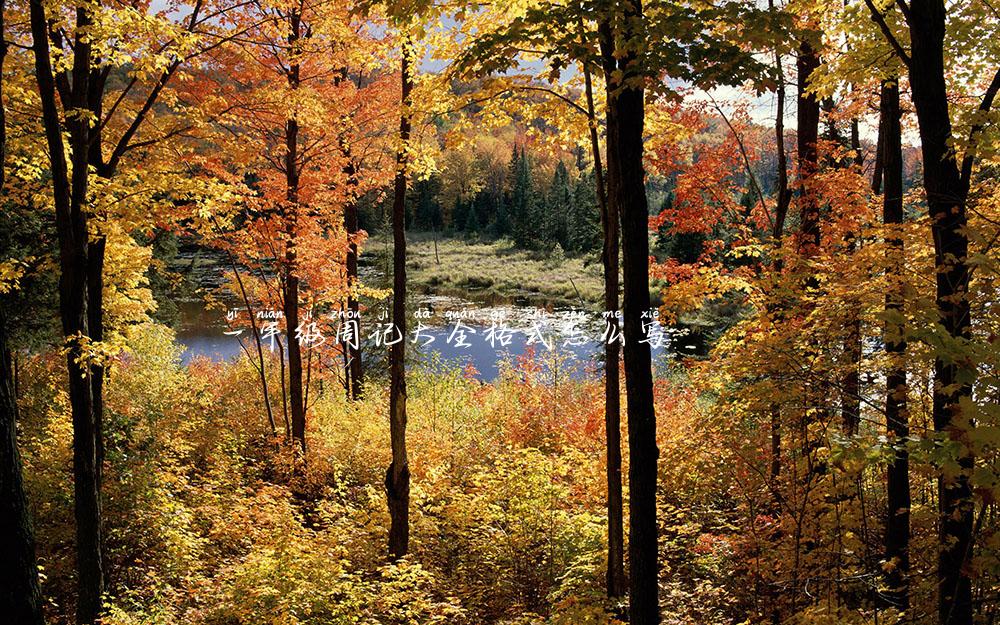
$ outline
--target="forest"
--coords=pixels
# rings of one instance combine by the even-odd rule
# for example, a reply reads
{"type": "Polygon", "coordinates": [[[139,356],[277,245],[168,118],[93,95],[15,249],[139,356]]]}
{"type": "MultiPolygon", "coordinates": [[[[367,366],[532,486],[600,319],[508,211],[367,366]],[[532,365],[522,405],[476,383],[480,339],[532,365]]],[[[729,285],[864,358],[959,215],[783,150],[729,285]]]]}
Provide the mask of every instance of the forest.
{"type": "Polygon", "coordinates": [[[985,0],[0,0],[0,623],[15,625],[997,625],[1000,613],[1000,6],[985,0]]]}

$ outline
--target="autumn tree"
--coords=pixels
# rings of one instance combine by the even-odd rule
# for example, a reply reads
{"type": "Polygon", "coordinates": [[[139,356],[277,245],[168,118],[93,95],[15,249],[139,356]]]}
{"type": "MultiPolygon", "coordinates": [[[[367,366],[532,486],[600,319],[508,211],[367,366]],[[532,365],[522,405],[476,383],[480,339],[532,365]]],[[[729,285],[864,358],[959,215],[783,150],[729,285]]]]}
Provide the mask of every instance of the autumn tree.
{"type": "MultiPolygon", "coordinates": [[[[19,623],[38,625],[44,623],[35,549],[34,529],[23,484],[22,468],[17,435],[18,410],[10,347],[7,340],[8,324],[4,311],[0,309],[0,502],[0,543],[7,558],[0,568],[0,610],[19,623]]],[[[6,199],[7,135],[7,119],[3,85],[6,78],[4,65],[8,48],[5,25],[6,3],[0,0],[0,197],[6,199]]],[[[15,289],[17,285],[9,283],[9,278],[0,278],[0,295],[15,289]]],[[[0,259],[0,263],[13,262],[8,259],[0,259]]]]}
{"type": "MultiPolygon", "coordinates": [[[[541,2],[526,7],[499,8],[496,15],[486,14],[478,25],[481,30],[455,63],[461,72],[490,75],[516,65],[519,61],[514,55],[504,56],[494,53],[520,41],[541,49],[550,64],[549,85],[529,78],[520,83],[496,79],[489,84],[486,95],[476,101],[508,102],[503,96],[518,94],[527,97],[543,94],[550,118],[554,110],[574,116],[562,119],[565,133],[578,132],[571,122],[582,118],[587,124],[585,135],[571,138],[588,144],[592,170],[593,193],[597,201],[601,226],[604,287],[604,317],[609,338],[604,345],[606,461],[608,544],[606,590],[609,597],[618,598],[625,594],[623,505],[622,498],[619,364],[620,360],[619,299],[619,222],[617,209],[608,199],[608,190],[603,157],[598,101],[595,96],[593,68],[601,66],[592,16],[578,5],[541,2]],[[563,86],[557,84],[561,68],[577,63],[583,77],[583,103],[576,102],[563,86]]],[[[510,166],[511,190],[508,211],[515,242],[522,246],[530,245],[531,185],[526,150],[515,145],[510,166]]],[[[587,217],[580,214],[584,192],[580,183],[584,178],[582,171],[574,197],[575,205],[571,215],[573,238],[581,236],[577,229],[587,227],[587,217]]],[[[531,118],[530,107],[523,116],[531,118]]],[[[543,215],[541,219],[551,219],[552,215],[543,215]]]]}
{"type": "MultiPolygon", "coordinates": [[[[712,19],[681,3],[653,6],[646,14],[639,3],[599,3],[593,6],[544,2],[528,8],[526,17],[511,15],[522,8],[503,8],[498,13],[512,19],[513,28],[489,29],[481,39],[480,61],[485,72],[505,70],[512,62],[512,53],[523,43],[549,60],[553,77],[572,60],[583,61],[586,76],[588,64],[601,68],[606,86],[607,217],[605,234],[615,238],[614,213],[621,217],[625,291],[625,363],[629,421],[631,522],[630,531],[630,618],[637,623],[658,622],[657,592],[656,463],[655,418],[652,407],[652,380],[650,351],[644,340],[644,322],[649,315],[648,222],[643,170],[644,89],[665,90],[663,78],[697,80],[707,84],[719,81],[739,81],[752,65],[737,47],[706,26],[712,19]],[[718,63],[708,69],[698,61],[710,49],[718,63]],[[580,20],[597,26],[589,31],[580,28],[580,20]],[[654,41],[671,42],[666,46],[653,45],[654,41]]],[[[605,274],[607,289],[615,289],[609,272],[618,273],[612,262],[615,242],[605,241],[605,274]]],[[[730,5],[708,11],[716,21],[730,20],[738,12],[730,5]]],[[[610,433],[615,424],[609,419],[606,430],[610,433]]],[[[615,388],[608,377],[608,395],[615,388]]],[[[591,127],[596,130],[595,120],[589,115],[591,127]]],[[[614,465],[609,460],[609,480],[614,465]]]]}
{"type": "MultiPolygon", "coordinates": [[[[656,419],[653,407],[651,360],[648,342],[644,341],[649,307],[648,216],[643,163],[643,144],[645,101],[644,85],[651,76],[683,77],[707,84],[741,79],[741,75],[728,64],[743,60],[737,47],[698,23],[701,16],[679,5],[651,7],[647,15],[639,2],[613,8],[598,24],[600,48],[607,89],[608,200],[617,207],[621,222],[623,261],[624,357],[629,439],[630,528],[629,533],[630,591],[629,617],[631,623],[659,623],[658,599],[659,569],[657,554],[656,485],[657,466],[656,419]],[[661,51],[651,43],[660,37],[686,42],[689,56],[660,55],[661,51]],[[718,56],[719,65],[708,72],[700,70],[695,59],[708,49],[718,56]]],[[[726,19],[727,6],[718,17],[726,19]]]]}
{"type": "MultiPolygon", "coordinates": [[[[971,269],[969,257],[968,198],[977,162],[976,142],[981,139],[984,121],[973,122],[960,138],[952,124],[953,106],[947,79],[946,54],[957,60],[963,58],[962,45],[970,43],[948,33],[949,18],[955,11],[939,0],[916,0],[896,6],[881,7],[866,0],[870,15],[899,60],[906,66],[919,129],[923,168],[923,182],[935,246],[936,302],[947,350],[961,350],[971,336],[972,319],[969,297],[971,269]],[[956,151],[955,140],[966,146],[963,155],[956,151]],[[900,34],[908,34],[909,50],[903,46],[907,39],[900,34]]],[[[933,412],[934,429],[944,437],[960,445],[956,460],[960,468],[956,476],[942,475],[939,479],[940,545],[938,568],[939,593],[938,622],[944,625],[967,625],[973,623],[973,604],[969,562],[973,549],[973,503],[970,476],[975,460],[968,438],[976,428],[965,405],[971,400],[976,371],[966,360],[943,352],[935,357],[933,412]]],[[[985,89],[975,109],[981,117],[989,114],[1000,86],[1000,70],[984,77],[985,89]]]]}
{"type": "MultiPolygon", "coordinates": [[[[117,6],[47,6],[34,1],[29,3],[31,45],[47,150],[52,196],[59,236],[60,314],[67,346],[66,356],[74,430],[74,460],[79,592],[77,611],[79,623],[92,623],[100,613],[105,574],[102,567],[101,505],[100,496],[103,455],[103,394],[104,370],[99,346],[105,339],[104,265],[108,240],[105,232],[93,227],[94,223],[122,215],[105,212],[108,206],[120,207],[119,194],[142,195],[153,204],[175,185],[176,180],[154,179],[167,186],[142,185],[143,193],[116,187],[123,167],[129,167],[150,148],[168,138],[179,136],[189,127],[182,122],[172,124],[170,115],[164,116],[162,125],[152,123],[158,101],[186,62],[229,40],[223,32],[226,4],[172,5],[175,11],[159,13],[117,6]],[[115,71],[127,74],[123,82],[109,80],[115,71]],[[68,130],[69,142],[63,142],[63,129],[68,130]]],[[[135,187],[134,179],[122,184],[135,187]]]]}
{"type": "MultiPolygon", "coordinates": [[[[238,190],[246,185],[241,207],[215,221],[207,236],[237,261],[231,268],[251,319],[269,306],[280,311],[284,337],[270,338],[278,347],[283,416],[287,413],[287,433],[302,454],[306,448],[307,399],[314,361],[330,366],[335,348],[344,356],[348,390],[360,394],[360,336],[345,337],[343,328],[358,321],[358,297],[363,288],[357,277],[357,259],[364,236],[357,225],[357,200],[386,180],[377,169],[387,146],[380,117],[392,91],[384,72],[381,40],[369,33],[369,24],[345,8],[321,2],[249,4],[234,15],[243,30],[254,35],[212,52],[207,68],[185,95],[202,109],[207,120],[201,131],[221,148],[215,153],[198,156],[195,162],[209,178],[225,181],[238,190]]],[[[252,327],[258,354],[256,366],[264,379],[260,328],[252,327]]]]}
{"type": "Polygon", "coordinates": [[[630,519],[628,547],[630,568],[629,621],[638,625],[659,623],[659,578],[656,500],[657,449],[650,349],[645,339],[644,320],[650,311],[649,288],[648,211],[645,188],[643,161],[644,103],[643,70],[637,48],[642,45],[642,5],[637,2],[608,17],[599,27],[602,59],[608,93],[607,106],[608,201],[615,206],[621,221],[623,276],[623,346],[629,441],[629,503],[630,519]],[[620,33],[612,30],[611,19],[623,25],[620,33]]]}
{"type": "MultiPolygon", "coordinates": [[[[909,457],[906,442],[909,436],[909,421],[907,405],[907,372],[904,362],[906,347],[903,305],[905,296],[899,284],[886,293],[885,346],[891,360],[886,373],[885,400],[887,429],[895,445],[894,456],[887,472],[887,516],[885,538],[885,556],[889,564],[886,576],[887,598],[892,606],[904,612],[909,609],[909,557],[911,496],[910,492],[909,457]]],[[[887,231],[886,249],[887,265],[897,275],[902,268],[904,251],[901,237],[890,229],[903,225],[903,200],[901,119],[899,83],[890,79],[881,84],[879,128],[880,168],[883,211],[882,218],[887,231]]]]}
{"type": "Polygon", "coordinates": [[[409,508],[410,476],[406,444],[406,402],[405,339],[407,335],[406,310],[406,258],[405,207],[409,160],[408,152],[412,126],[412,103],[413,75],[417,71],[412,37],[406,33],[400,44],[400,69],[401,91],[399,126],[399,142],[393,191],[392,225],[393,235],[393,286],[392,319],[400,339],[393,343],[390,354],[390,430],[392,461],[386,473],[386,487],[391,520],[388,541],[389,557],[395,560],[407,554],[409,547],[409,508]]]}
{"type": "MultiPolygon", "coordinates": [[[[83,342],[87,334],[88,233],[85,202],[88,194],[89,161],[89,122],[81,113],[65,121],[70,133],[70,160],[66,155],[62,134],[62,124],[56,98],[56,80],[50,56],[49,40],[50,34],[45,9],[40,2],[31,2],[30,11],[36,75],[40,95],[53,182],[53,191],[60,250],[60,310],[64,334],[69,348],[66,355],[74,430],[74,463],[79,589],[77,621],[82,624],[92,623],[98,617],[104,585],[101,549],[101,520],[98,472],[98,427],[83,342]]],[[[92,59],[90,42],[78,31],[73,56],[72,82],[63,88],[63,106],[70,110],[86,110],[92,59]]],[[[77,10],[76,24],[78,30],[93,23],[87,8],[77,10]]]]}

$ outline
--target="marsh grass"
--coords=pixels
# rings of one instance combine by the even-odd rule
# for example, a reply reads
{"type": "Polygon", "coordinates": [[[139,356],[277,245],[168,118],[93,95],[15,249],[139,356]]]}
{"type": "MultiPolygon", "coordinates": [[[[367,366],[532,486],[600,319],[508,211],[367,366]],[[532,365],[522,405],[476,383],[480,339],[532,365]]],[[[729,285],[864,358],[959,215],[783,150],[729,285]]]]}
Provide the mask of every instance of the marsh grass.
{"type": "Polygon", "coordinates": [[[543,305],[583,307],[596,310],[600,307],[603,292],[601,266],[598,255],[566,256],[561,249],[539,251],[516,249],[510,240],[480,241],[438,237],[436,254],[434,233],[410,233],[408,237],[408,277],[414,288],[428,293],[451,294],[489,303],[516,302],[543,305]]]}

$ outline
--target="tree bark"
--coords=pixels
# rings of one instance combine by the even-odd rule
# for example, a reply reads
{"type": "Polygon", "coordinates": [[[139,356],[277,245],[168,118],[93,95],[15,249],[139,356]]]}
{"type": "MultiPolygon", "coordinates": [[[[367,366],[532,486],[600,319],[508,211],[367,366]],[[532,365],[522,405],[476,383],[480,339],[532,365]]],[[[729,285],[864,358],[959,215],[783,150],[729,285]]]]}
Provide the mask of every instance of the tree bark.
{"type": "MultiPolygon", "coordinates": [[[[844,351],[847,357],[847,370],[842,380],[841,415],[845,433],[849,436],[855,436],[860,428],[861,410],[861,363],[863,354],[861,312],[861,303],[848,297],[848,322],[849,332],[844,345],[844,351]]],[[[849,144],[855,156],[849,162],[846,158],[840,166],[854,165],[860,172],[864,159],[861,151],[859,122],[856,118],[851,120],[849,144]]],[[[848,253],[854,254],[857,250],[857,232],[851,231],[845,235],[848,253]]]]}
{"type": "Polygon", "coordinates": [[[820,245],[821,237],[819,218],[819,204],[815,193],[810,187],[810,180],[818,168],[818,153],[817,144],[819,135],[820,103],[818,99],[807,91],[812,74],[820,65],[819,57],[810,41],[806,38],[800,45],[797,61],[797,132],[799,200],[800,204],[800,250],[807,256],[814,254],[820,245]]]}
{"type": "MultiPolygon", "coordinates": [[[[904,361],[906,348],[904,323],[893,320],[903,315],[903,296],[901,284],[891,284],[887,290],[885,305],[887,316],[884,341],[890,364],[886,374],[886,415],[889,440],[896,447],[887,471],[887,518],[885,534],[885,558],[890,564],[885,577],[887,589],[884,596],[889,604],[901,611],[909,610],[909,582],[910,496],[908,451],[905,446],[909,432],[907,405],[907,374],[904,361]]],[[[883,222],[887,228],[899,226],[903,221],[903,199],[900,97],[896,81],[886,81],[882,83],[880,103],[880,132],[882,139],[882,158],[881,175],[884,183],[883,204],[883,222]]],[[[903,258],[903,241],[894,233],[886,239],[887,273],[890,279],[901,274],[903,258]]]]}
{"type": "MultiPolygon", "coordinates": [[[[787,213],[791,198],[791,192],[788,179],[788,171],[787,154],[785,144],[785,129],[784,125],[786,94],[786,83],[782,57],[776,49],[775,57],[778,79],[776,90],[776,101],[775,136],[777,156],[777,182],[775,215],[772,226],[772,238],[776,249],[780,249],[785,227],[787,213]]],[[[782,267],[781,259],[777,258],[774,264],[775,270],[780,273],[782,267]]]]}
{"type": "MultiPolygon", "coordinates": [[[[6,555],[0,569],[0,612],[16,623],[27,625],[44,625],[32,521],[23,484],[22,466],[17,443],[17,382],[11,363],[11,353],[8,347],[6,319],[0,310],[0,553],[6,555]]],[[[4,66],[8,49],[5,37],[5,0],[0,0],[0,193],[4,192],[6,157],[6,109],[3,104],[4,66]]]]}
{"type": "MultiPolygon", "coordinates": [[[[104,582],[101,549],[101,507],[98,476],[98,452],[89,369],[84,359],[84,344],[88,336],[86,292],[88,257],[88,233],[85,206],[88,188],[89,127],[86,119],[75,117],[66,121],[69,132],[73,168],[70,174],[62,138],[62,127],[55,95],[56,88],[49,52],[48,25],[44,7],[39,0],[31,0],[30,17],[36,78],[42,107],[42,118],[49,154],[59,247],[60,278],[59,283],[60,316],[66,341],[68,381],[73,427],[73,453],[77,564],[77,622],[81,625],[89,625],[99,618],[104,582]]],[[[91,59],[91,44],[79,33],[73,46],[71,108],[86,109],[91,59]]],[[[78,33],[89,25],[90,18],[86,8],[77,9],[78,33]]]]}
{"type": "MultiPolygon", "coordinates": [[[[226,248],[227,257],[246,309],[256,349],[258,365],[257,370],[261,384],[263,401],[272,437],[277,438],[276,424],[271,403],[262,345],[261,334],[256,319],[254,311],[243,281],[239,273],[239,268],[233,253],[226,248]]],[[[213,215],[212,220],[217,230],[220,230],[217,222],[213,215]]],[[[286,431],[286,439],[290,437],[290,431],[286,431]]]]}
{"type": "MultiPolygon", "coordinates": [[[[297,253],[296,246],[298,211],[299,173],[298,143],[299,127],[297,119],[291,116],[286,122],[285,135],[285,148],[286,204],[284,213],[285,235],[284,281],[283,303],[288,351],[288,392],[290,408],[292,437],[304,459],[306,448],[306,420],[303,387],[303,374],[301,344],[297,335],[299,328],[299,277],[297,273],[297,253]]],[[[301,16],[294,10],[289,17],[290,31],[288,37],[289,46],[294,56],[300,38],[301,16]]],[[[287,77],[290,88],[294,90],[299,87],[300,67],[296,61],[289,66],[287,77]]]]}
{"type": "Polygon", "coordinates": [[[0,553],[4,554],[3,562],[0,566],[0,612],[13,623],[28,625],[40,625],[44,624],[32,522],[23,484],[22,467],[17,445],[17,406],[14,393],[10,354],[6,336],[6,321],[0,313],[0,553]]]}
{"type": "MultiPolygon", "coordinates": [[[[621,439],[620,432],[620,385],[619,372],[620,346],[617,338],[605,342],[605,412],[608,545],[606,579],[606,590],[609,597],[619,598],[625,595],[623,504],[621,439]]],[[[619,259],[619,221],[617,212],[608,200],[603,170],[590,66],[583,62],[589,131],[603,238],[602,257],[604,280],[604,312],[610,338],[619,335],[618,317],[619,259]]],[[[605,21],[599,28],[606,33],[608,26],[605,21]]],[[[583,36],[582,17],[580,27],[583,36]]]]}
{"type": "MultiPolygon", "coordinates": [[[[911,45],[910,81],[913,103],[917,114],[924,172],[924,183],[935,249],[936,277],[936,306],[944,329],[952,339],[963,340],[970,338],[971,319],[968,295],[970,276],[967,260],[969,243],[966,231],[968,180],[964,179],[950,143],[952,135],[944,61],[946,10],[943,0],[914,0],[910,6],[909,25],[911,45]]],[[[972,554],[973,504],[970,481],[973,459],[967,436],[972,424],[962,412],[961,402],[970,400],[975,369],[938,355],[934,368],[933,420],[935,430],[962,444],[958,461],[963,471],[955,478],[938,478],[940,548],[938,564],[938,616],[940,625],[970,625],[973,621],[971,582],[967,565],[972,554]]]]}
{"type": "MultiPolygon", "coordinates": [[[[87,285],[87,306],[89,335],[92,342],[99,342],[104,340],[103,307],[103,289],[104,285],[103,274],[106,245],[106,240],[103,235],[92,241],[88,248],[87,285]]],[[[105,374],[105,367],[99,363],[95,363],[90,366],[90,376],[96,451],[95,471],[98,491],[103,487],[103,466],[105,454],[103,429],[104,429],[103,393],[105,374]]]]}
{"type": "Polygon", "coordinates": [[[401,108],[399,130],[399,148],[397,154],[392,217],[393,239],[393,288],[392,319],[400,338],[392,344],[390,354],[390,436],[392,461],[387,471],[385,482],[391,522],[388,540],[389,559],[395,560],[407,554],[409,535],[409,473],[406,443],[406,428],[407,424],[406,403],[407,396],[405,372],[406,302],[406,270],[405,199],[407,183],[408,149],[411,130],[411,94],[413,86],[413,51],[411,38],[407,34],[402,42],[401,59],[401,108]]]}
{"type": "MultiPolygon", "coordinates": [[[[777,179],[776,202],[771,234],[774,256],[772,268],[776,278],[783,271],[783,260],[781,256],[782,243],[791,195],[788,179],[787,155],[785,145],[784,124],[786,93],[786,84],[782,57],[779,51],[775,49],[775,65],[777,72],[775,134],[777,157],[777,179]]],[[[781,472],[781,406],[775,402],[770,408],[770,459],[769,474],[772,481],[777,480],[781,472]]],[[[775,11],[773,0],[769,0],[769,10],[775,11]]]]}
{"type": "Polygon", "coordinates": [[[7,136],[6,125],[6,108],[3,104],[3,91],[4,81],[3,70],[8,52],[8,44],[6,40],[5,16],[6,4],[6,0],[0,0],[0,192],[4,191],[5,177],[6,151],[6,140],[7,136]]]}
{"type": "Polygon", "coordinates": [[[629,537],[630,587],[629,622],[633,625],[659,624],[658,587],[659,572],[656,509],[657,466],[658,455],[650,348],[645,335],[644,322],[657,323],[650,318],[649,277],[649,218],[643,166],[644,94],[639,60],[633,47],[626,45],[640,35],[634,27],[642,20],[642,5],[638,0],[625,5],[622,17],[623,31],[614,39],[626,42],[625,49],[612,49],[620,77],[613,73],[606,77],[608,92],[608,201],[618,213],[621,225],[623,273],[624,362],[630,461],[629,470],[629,502],[630,518],[629,537]]]}
{"type": "MultiPolygon", "coordinates": [[[[358,266],[359,251],[357,243],[357,238],[359,231],[359,221],[357,201],[355,197],[349,197],[344,208],[344,216],[345,228],[348,238],[348,248],[346,260],[346,273],[348,288],[347,310],[350,318],[358,323],[359,336],[354,345],[348,345],[348,362],[346,367],[349,372],[349,384],[348,395],[350,399],[358,400],[361,396],[363,381],[362,359],[360,341],[360,304],[353,291],[359,283],[358,266]]],[[[357,168],[350,160],[345,168],[347,176],[348,187],[354,189],[357,185],[357,168]]],[[[350,151],[348,147],[345,151],[345,156],[350,159],[350,151]]]]}

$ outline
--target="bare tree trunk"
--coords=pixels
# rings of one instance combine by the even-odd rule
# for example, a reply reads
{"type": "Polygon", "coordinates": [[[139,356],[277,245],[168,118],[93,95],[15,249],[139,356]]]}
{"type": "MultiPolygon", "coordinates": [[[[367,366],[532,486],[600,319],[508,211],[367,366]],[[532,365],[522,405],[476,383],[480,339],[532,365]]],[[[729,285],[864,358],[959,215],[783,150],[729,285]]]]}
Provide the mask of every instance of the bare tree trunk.
{"type": "MultiPolygon", "coordinates": [[[[96,434],[89,367],[83,361],[83,344],[88,335],[87,318],[87,293],[88,233],[85,206],[88,189],[89,126],[86,118],[79,116],[67,120],[73,168],[70,176],[62,135],[62,127],[55,95],[56,86],[49,54],[49,30],[44,7],[39,0],[31,0],[30,16],[36,79],[42,106],[42,118],[49,154],[60,254],[60,316],[67,347],[67,372],[73,427],[74,477],[77,565],[77,623],[88,625],[98,620],[104,586],[102,559],[101,517],[96,434]]],[[[77,35],[74,43],[69,107],[80,110],[88,108],[88,85],[91,61],[91,45],[82,34],[91,23],[87,7],[77,9],[77,35]]]]}
{"type": "MultiPolygon", "coordinates": [[[[885,534],[885,556],[890,565],[886,572],[886,590],[884,595],[890,605],[901,611],[909,610],[909,575],[910,507],[909,461],[906,446],[909,430],[907,403],[907,374],[904,361],[906,348],[905,327],[902,321],[903,309],[903,294],[900,284],[891,284],[887,290],[885,305],[887,316],[885,327],[885,346],[890,362],[886,375],[886,414],[888,435],[896,450],[887,470],[887,518],[885,534]]],[[[886,81],[882,83],[880,106],[880,133],[882,137],[883,221],[886,227],[899,226],[903,221],[903,197],[900,99],[898,85],[895,81],[886,81]]],[[[887,275],[892,279],[900,275],[904,258],[903,242],[897,234],[886,239],[887,275]]]]}
{"type": "MultiPolygon", "coordinates": [[[[298,212],[299,171],[298,145],[299,127],[297,119],[291,117],[286,121],[285,136],[286,147],[285,164],[286,188],[285,227],[284,290],[283,299],[288,355],[288,392],[290,407],[292,437],[304,459],[306,448],[306,419],[303,388],[303,373],[301,347],[297,334],[299,327],[299,282],[296,244],[298,212]]],[[[289,17],[290,31],[288,37],[289,45],[294,54],[300,38],[301,17],[296,10],[289,17]]],[[[293,62],[288,69],[287,77],[290,88],[294,90],[299,87],[300,69],[298,62],[293,62]]]]}
{"type": "Polygon", "coordinates": [[[408,147],[411,130],[411,114],[413,79],[413,45],[410,36],[406,35],[402,43],[401,58],[401,109],[399,131],[400,144],[397,156],[392,219],[393,237],[393,288],[392,321],[399,333],[399,340],[392,344],[390,355],[390,432],[392,461],[387,471],[385,481],[391,523],[388,540],[389,559],[395,560],[407,554],[409,538],[409,473],[406,443],[407,416],[406,411],[405,347],[406,327],[406,268],[405,201],[407,183],[408,147]]]}
{"type": "Polygon", "coordinates": [[[805,255],[813,255],[820,244],[821,236],[819,218],[819,203],[814,190],[810,188],[809,181],[818,169],[818,155],[817,144],[819,135],[820,103],[816,97],[807,90],[812,73],[820,66],[820,58],[807,38],[800,45],[797,61],[798,100],[797,113],[798,182],[800,189],[800,248],[805,255]]]}
{"type": "MultiPolygon", "coordinates": [[[[786,87],[781,55],[776,48],[774,55],[778,79],[776,91],[777,106],[775,124],[775,136],[777,155],[777,181],[776,204],[772,226],[772,246],[774,251],[773,270],[776,275],[782,273],[783,261],[780,255],[788,209],[790,204],[791,196],[788,180],[788,168],[784,132],[784,126],[786,87]]],[[[777,480],[781,471],[781,408],[777,403],[770,407],[770,465],[769,472],[772,480],[777,480]]],[[[769,10],[774,11],[773,0],[769,0],[769,10]]]]}
{"type": "Polygon", "coordinates": [[[0,312],[0,551],[5,555],[0,566],[0,612],[13,623],[28,625],[40,625],[44,623],[35,549],[34,534],[30,512],[23,486],[22,467],[17,445],[16,425],[17,421],[17,406],[14,394],[10,356],[6,336],[6,321],[0,312]]]}
{"type": "MultiPolygon", "coordinates": [[[[231,251],[225,250],[246,309],[256,349],[259,366],[258,371],[262,389],[263,401],[271,432],[273,437],[277,438],[276,424],[271,403],[268,383],[266,373],[261,337],[255,314],[243,281],[239,273],[239,269],[234,256],[231,251]]],[[[213,215],[212,220],[216,230],[220,230],[217,221],[213,215]]],[[[286,432],[286,436],[291,434],[286,432]]]]}
{"type": "MultiPolygon", "coordinates": [[[[103,341],[104,334],[103,313],[103,273],[106,244],[106,237],[100,236],[89,245],[87,276],[87,305],[89,336],[92,342],[103,341]]],[[[90,376],[94,426],[96,445],[96,457],[95,466],[97,487],[100,492],[103,482],[103,466],[105,454],[104,443],[103,393],[105,374],[105,367],[101,364],[92,364],[90,368],[90,376]]]]}
{"type": "MultiPolygon", "coordinates": [[[[0,569],[0,613],[15,622],[27,625],[43,625],[42,602],[40,590],[32,521],[23,485],[22,466],[17,444],[17,385],[7,341],[6,319],[0,310],[0,551],[5,557],[0,569]]],[[[4,192],[6,157],[6,109],[3,104],[4,68],[8,47],[5,37],[5,0],[0,0],[0,193],[4,192]]]]}
{"type": "Polygon", "coordinates": [[[644,93],[637,65],[639,61],[633,48],[616,50],[612,42],[619,38],[627,43],[639,36],[634,24],[642,19],[642,6],[638,0],[623,7],[623,32],[612,38],[608,28],[601,40],[606,72],[616,65],[620,73],[606,75],[608,94],[608,202],[619,215],[621,224],[624,289],[624,361],[630,460],[629,473],[629,498],[630,520],[629,536],[630,588],[629,621],[632,625],[659,624],[658,585],[659,568],[656,512],[657,448],[650,346],[645,341],[644,323],[650,310],[649,285],[649,218],[643,167],[644,93]]]}
{"type": "MultiPolygon", "coordinates": [[[[849,331],[845,341],[844,350],[848,360],[848,368],[842,379],[841,417],[845,433],[849,436],[856,435],[860,427],[861,411],[861,363],[863,354],[861,314],[861,303],[853,298],[848,298],[849,313],[848,322],[849,331]]],[[[855,155],[851,162],[860,172],[864,159],[861,151],[859,122],[855,117],[850,123],[850,146],[855,155]]],[[[848,251],[853,254],[858,249],[857,233],[852,231],[845,235],[848,251]]]]}
{"type": "MultiPolygon", "coordinates": [[[[345,228],[349,239],[346,266],[348,289],[347,309],[349,318],[357,322],[359,335],[354,345],[347,346],[349,356],[347,366],[349,373],[349,398],[356,400],[361,397],[363,381],[362,360],[360,341],[360,304],[353,291],[359,284],[358,265],[359,252],[357,242],[357,238],[359,231],[358,208],[356,199],[350,198],[345,205],[344,212],[345,228]]],[[[350,163],[345,170],[348,175],[348,186],[356,186],[356,167],[350,163]]]]}
{"type": "MultiPolygon", "coordinates": [[[[626,579],[624,569],[624,542],[620,408],[620,387],[619,372],[620,346],[617,338],[605,342],[605,406],[608,551],[606,578],[606,591],[610,598],[624,597],[626,590],[626,579]]],[[[599,206],[603,238],[602,259],[604,278],[604,313],[610,336],[615,337],[619,334],[618,324],[619,222],[617,212],[608,201],[601,156],[597,119],[594,104],[592,78],[589,65],[583,62],[588,121],[597,197],[599,206]]],[[[581,37],[585,35],[581,17],[580,25],[581,37]]],[[[608,30],[606,22],[601,29],[608,30]]]]}
{"type": "Polygon", "coordinates": [[[292,426],[289,418],[288,401],[288,388],[287,382],[285,349],[284,344],[279,337],[275,337],[275,342],[277,343],[279,352],[279,371],[284,425],[286,436],[286,442],[290,442],[293,440],[292,435],[292,426]]]}
{"type": "MultiPolygon", "coordinates": [[[[924,171],[924,182],[935,248],[936,276],[936,304],[942,324],[950,337],[961,340],[969,338],[971,326],[969,294],[970,274],[968,262],[969,239],[966,231],[969,179],[961,171],[950,143],[952,136],[944,62],[944,46],[946,11],[943,0],[914,0],[910,6],[909,23],[912,55],[910,77],[912,97],[918,120],[924,171]]],[[[973,545],[973,504],[970,480],[974,458],[966,438],[972,425],[962,413],[962,403],[971,399],[975,368],[937,355],[934,370],[933,420],[936,431],[964,443],[958,462],[963,471],[953,478],[939,477],[939,509],[940,547],[938,567],[939,621],[940,625],[971,625],[973,618],[971,580],[968,567],[973,545]]]]}

